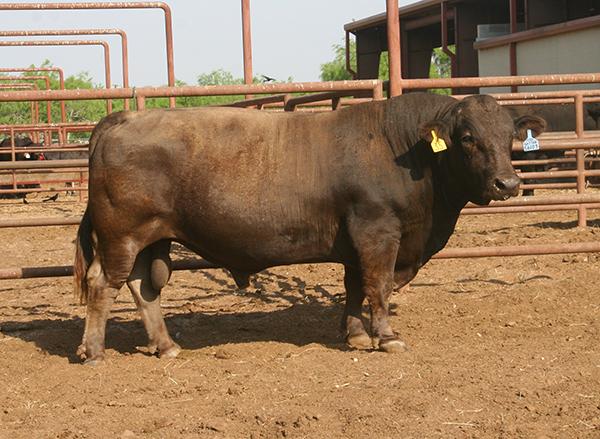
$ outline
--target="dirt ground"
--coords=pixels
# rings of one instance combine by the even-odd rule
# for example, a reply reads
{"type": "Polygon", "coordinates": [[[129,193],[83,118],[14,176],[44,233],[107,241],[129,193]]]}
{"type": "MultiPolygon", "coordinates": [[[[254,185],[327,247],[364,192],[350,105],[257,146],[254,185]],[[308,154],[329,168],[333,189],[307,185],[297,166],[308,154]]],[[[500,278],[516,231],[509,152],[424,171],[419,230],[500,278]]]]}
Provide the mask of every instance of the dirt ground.
{"type": "MultiPolygon", "coordinates": [[[[163,306],[169,330],[184,350],[176,360],[161,360],[144,352],[145,334],[128,291],[122,290],[108,324],[106,364],[96,367],[82,366],[74,354],[83,330],[84,309],[72,297],[70,277],[0,282],[0,438],[364,438],[474,437],[479,438],[600,438],[599,254],[432,261],[422,269],[407,292],[393,294],[392,323],[411,349],[402,355],[347,350],[338,333],[343,301],[342,268],[336,265],[304,265],[272,269],[258,275],[252,288],[245,292],[237,291],[231,278],[221,270],[176,272],[163,293],[163,306]]],[[[600,238],[600,225],[595,212],[590,212],[591,228],[577,230],[574,212],[463,217],[448,247],[587,241],[600,238]]],[[[0,230],[0,268],[71,264],[75,226],[0,230]]],[[[13,200],[0,203],[0,218],[78,215],[84,207],[71,199],[42,203],[39,195],[26,205],[13,200]]]]}

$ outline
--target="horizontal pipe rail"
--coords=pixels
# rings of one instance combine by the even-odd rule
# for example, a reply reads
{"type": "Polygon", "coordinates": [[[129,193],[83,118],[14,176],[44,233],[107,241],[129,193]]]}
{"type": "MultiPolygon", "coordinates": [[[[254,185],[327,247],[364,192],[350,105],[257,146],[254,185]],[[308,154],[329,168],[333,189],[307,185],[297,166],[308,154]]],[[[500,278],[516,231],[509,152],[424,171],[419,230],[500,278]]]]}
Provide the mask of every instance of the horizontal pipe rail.
{"type": "MultiPolygon", "coordinates": [[[[600,194],[575,194],[571,195],[563,195],[547,197],[525,197],[513,198],[506,201],[492,201],[489,206],[491,207],[500,206],[527,206],[542,205],[565,204],[575,204],[600,203],[600,194]]],[[[468,203],[465,208],[478,207],[482,207],[472,203],[468,203]]]]}
{"type": "Polygon", "coordinates": [[[271,96],[255,98],[238,101],[225,106],[234,107],[246,107],[257,106],[261,107],[266,104],[278,102],[284,102],[288,95],[282,94],[278,94],[280,95],[275,95],[271,96]]]}
{"type": "MultiPolygon", "coordinates": [[[[120,37],[121,41],[122,67],[122,73],[123,87],[128,88],[129,84],[128,46],[128,42],[126,32],[120,29],[114,28],[108,29],[71,29],[49,30],[24,30],[0,31],[0,37],[57,36],[106,35],[115,35],[120,37]]],[[[124,109],[129,111],[129,100],[124,100],[124,109]]],[[[60,81],[63,85],[59,88],[64,89],[64,85],[64,81],[60,81]]]]}
{"type": "MultiPolygon", "coordinates": [[[[110,9],[162,9],[165,21],[166,57],[168,83],[171,87],[175,86],[174,58],[173,47],[172,13],[168,4],[164,2],[95,2],[75,3],[14,3],[0,4],[0,10],[12,11],[17,10],[69,10],[110,9]]],[[[175,107],[175,98],[169,98],[170,107],[175,107]]]]}
{"type": "Polygon", "coordinates": [[[330,100],[342,97],[348,96],[352,96],[356,91],[337,91],[335,92],[329,92],[313,94],[306,95],[294,97],[290,97],[285,103],[284,109],[287,111],[293,111],[298,105],[322,101],[323,100],[330,100]]]}
{"type": "Polygon", "coordinates": [[[506,86],[552,85],[567,84],[587,84],[598,83],[600,80],[600,73],[580,73],[576,74],[554,74],[538,75],[514,76],[463,77],[427,79],[402,79],[402,89],[418,89],[464,87],[483,87],[506,86]]]}
{"type": "Polygon", "coordinates": [[[481,247],[463,248],[449,248],[441,251],[433,256],[432,259],[466,258],[487,257],[522,256],[539,255],[563,254],[574,253],[591,253],[600,252],[600,242],[582,242],[578,243],[565,243],[513,246],[481,247]]]}
{"type": "MultiPolygon", "coordinates": [[[[0,73],[9,73],[18,72],[22,73],[39,72],[57,72],[59,79],[59,88],[64,91],[65,87],[65,82],[64,69],[57,67],[26,67],[24,68],[0,68],[0,73]]],[[[60,101],[61,122],[66,123],[66,112],[65,101],[60,101]]]]}
{"type": "Polygon", "coordinates": [[[77,225],[81,222],[81,217],[66,217],[64,218],[19,218],[0,220],[0,228],[13,228],[28,227],[51,226],[58,226],[77,225]]]}
{"type": "Polygon", "coordinates": [[[195,86],[173,87],[151,87],[104,89],[89,89],[57,90],[34,92],[28,92],[18,91],[9,93],[5,92],[0,92],[0,102],[20,101],[71,100],[116,99],[141,97],[148,98],[168,97],[215,96],[255,94],[296,93],[301,92],[305,93],[330,91],[359,90],[368,91],[377,89],[382,83],[377,80],[359,80],[353,81],[304,82],[298,83],[246,84],[222,86],[195,86]]]}
{"type": "Polygon", "coordinates": [[[85,168],[87,171],[88,163],[88,159],[73,159],[71,160],[43,160],[27,161],[5,162],[0,162],[0,170],[7,170],[38,169],[47,169],[70,168],[85,168]]]}
{"type": "MultiPolygon", "coordinates": [[[[556,211],[561,211],[578,210],[580,205],[578,204],[554,204],[552,205],[515,206],[510,206],[502,207],[504,206],[488,207],[474,207],[462,210],[460,214],[467,215],[492,214],[521,213],[556,211]]],[[[591,210],[596,209],[600,209],[600,203],[590,203],[585,205],[586,209],[591,210]]],[[[576,184],[572,184],[572,188],[576,188],[576,184]]]]}
{"type": "MultiPolygon", "coordinates": [[[[543,255],[577,253],[591,253],[600,252],[600,242],[581,242],[579,243],[534,245],[520,246],[455,248],[445,249],[434,255],[432,259],[467,258],[543,255]]],[[[25,267],[0,269],[0,280],[71,276],[73,272],[73,266],[48,266],[46,267],[25,267]]],[[[192,270],[222,268],[217,265],[203,259],[173,260],[173,270],[192,270]]]]}
{"type": "MultiPolygon", "coordinates": [[[[105,78],[105,87],[108,91],[112,88],[111,81],[110,54],[110,49],[107,42],[99,40],[25,40],[21,41],[0,41],[0,47],[4,47],[53,46],[99,46],[103,47],[105,78]]],[[[112,113],[112,101],[107,98],[107,112],[112,113]]],[[[59,91],[66,92],[66,90],[57,90],[59,91]]],[[[52,101],[53,99],[42,99],[52,101]]],[[[0,11],[2,8],[0,4],[0,11]]]]}

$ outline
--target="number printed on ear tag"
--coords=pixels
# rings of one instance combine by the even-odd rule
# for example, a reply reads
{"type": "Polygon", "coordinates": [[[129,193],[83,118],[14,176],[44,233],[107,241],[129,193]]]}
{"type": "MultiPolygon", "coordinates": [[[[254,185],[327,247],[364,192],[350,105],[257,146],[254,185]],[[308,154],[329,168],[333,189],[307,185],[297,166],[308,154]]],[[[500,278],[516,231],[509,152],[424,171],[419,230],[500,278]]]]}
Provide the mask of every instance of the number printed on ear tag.
{"type": "Polygon", "coordinates": [[[443,138],[439,138],[434,130],[431,131],[432,139],[433,139],[431,143],[432,150],[436,153],[443,151],[447,149],[447,146],[443,138]]]}
{"type": "Polygon", "coordinates": [[[524,140],[523,145],[523,151],[526,152],[535,151],[540,149],[539,142],[539,141],[532,136],[532,132],[528,128],[527,133],[527,138],[524,140]]]}

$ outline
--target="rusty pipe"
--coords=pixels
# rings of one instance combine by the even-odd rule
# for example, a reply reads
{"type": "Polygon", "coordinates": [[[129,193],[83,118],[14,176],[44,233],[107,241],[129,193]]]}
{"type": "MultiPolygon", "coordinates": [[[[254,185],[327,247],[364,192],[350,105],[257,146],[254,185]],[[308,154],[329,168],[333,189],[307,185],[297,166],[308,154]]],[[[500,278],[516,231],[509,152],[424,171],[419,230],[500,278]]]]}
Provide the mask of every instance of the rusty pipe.
{"type": "MultiPolygon", "coordinates": [[[[128,52],[128,41],[126,32],[120,29],[114,28],[108,29],[73,29],[51,30],[38,30],[16,31],[0,31],[0,37],[43,36],[54,36],[107,35],[116,35],[120,37],[121,41],[122,67],[122,79],[124,88],[129,88],[129,75],[128,52]]],[[[129,101],[125,100],[124,107],[127,111],[129,108],[129,101]]],[[[63,85],[62,89],[64,89],[64,81],[63,85]]]]}
{"type": "MultiPolygon", "coordinates": [[[[38,90],[37,84],[33,83],[24,83],[19,84],[0,84],[0,89],[15,89],[20,90],[25,89],[34,90],[38,90]]],[[[39,106],[32,101],[31,104],[31,116],[32,124],[36,124],[36,120],[39,120],[39,106]]]]}
{"type": "MultiPolygon", "coordinates": [[[[112,3],[94,2],[87,2],[85,3],[14,3],[0,4],[0,11],[4,10],[8,11],[13,10],[78,10],[101,9],[151,9],[155,8],[162,9],[164,14],[165,22],[166,49],[168,85],[174,87],[175,83],[173,44],[172,13],[168,4],[164,2],[116,2],[112,3]]],[[[170,108],[175,106],[175,97],[169,97],[170,108]]]]}
{"type": "MultiPolygon", "coordinates": [[[[35,46],[88,46],[93,45],[98,46],[102,46],[104,50],[105,82],[105,89],[111,89],[110,62],[110,50],[108,45],[105,41],[95,40],[54,40],[50,41],[40,40],[28,41],[0,41],[0,47],[12,47],[35,46]]],[[[107,98],[107,113],[112,113],[112,101],[107,98]]]]}
{"type": "MultiPolygon", "coordinates": [[[[547,212],[545,211],[567,211],[578,210],[579,205],[575,204],[557,204],[555,205],[525,206],[518,206],[496,207],[492,208],[484,207],[472,208],[461,211],[461,215],[499,214],[516,213],[547,212]]],[[[600,203],[594,203],[592,204],[587,204],[585,209],[600,209],[600,203]]]]}
{"type": "MultiPolygon", "coordinates": [[[[517,65],[517,56],[516,43],[512,41],[509,45],[509,67],[511,76],[517,76],[518,72],[517,65]]],[[[517,0],[509,0],[510,31],[511,35],[517,32],[517,0]]],[[[518,92],[518,87],[515,85],[511,85],[511,92],[518,92]]]]}
{"type": "Polygon", "coordinates": [[[524,76],[498,76],[451,78],[442,78],[430,79],[426,78],[416,79],[402,79],[402,88],[413,89],[475,87],[488,87],[518,85],[520,86],[570,84],[579,84],[596,83],[600,81],[600,73],[577,73],[575,74],[530,75],[524,76]]]}
{"type": "MultiPolygon", "coordinates": [[[[585,168],[585,153],[583,149],[577,149],[576,154],[577,184],[577,193],[580,194],[584,192],[586,184],[585,177],[586,177],[585,168]]],[[[575,132],[578,139],[582,138],[584,133],[584,119],[583,96],[579,94],[575,96],[575,105],[576,125],[575,132]]],[[[580,205],[578,212],[578,227],[587,227],[587,212],[584,205],[580,205]]]]}
{"type": "MultiPolygon", "coordinates": [[[[447,31],[448,33],[447,24],[447,15],[448,17],[447,8],[447,0],[442,0],[440,4],[441,10],[441,28],[442,52],[448,55],[451,61],[451,76],[454,77],[456,69],[456,56],[448,47],[448,40],[447,31]]],[[[453,15],[456,16],[456,14],[453,15]]]]}
{"type": "MultiPolygon", "coordinates": [[[[44,75],[18,76],[6,76],[0,75],[0,80],[5,81],[27,81],[31,80],[35,81],[40,80],[45,82],[45,90],[51,90],[50,80],[48,76],[44,75]]],[[[51,105],[50,101],[46,101],[47,123],[52,123],[51,109],[51,105]]]]}
{"type": "MultiPolygon", "coordinates": [[[[23,73],[30,72],[57,72],[59,77],[59,89],[64,91],[65,87],[65,83],[64,70],[58,67],[30,67],[26,68],[0,68],[0,73],[23,72],[23,73]]],[[[61,122],[66,123],[66,110],[64,101],[60,101],[61,122]]]]}
{"type": "Polygon", "coordinates": [[[356,71],[353,70],[351,63],[350,42],[350,32],[346,30],[345,33],[345,62],[346,70],[352,77],[354,80],[356,77],[356,71]]]}
{"type": "Polygon", "coordinates": [[[381,81],[375,80],[358,80],[356,81],[340,81],[318,82],[262,84],[242,85],[212,86],[157,87],[121,88],[109,90],[103,89],[54,90],[47,92],[42,91],[34,93],[24,92],[0,93],[0,102],[11,101],[24,101],[33,100],[38,101],[49,100],[76,100],[133,98],[139,96],[143,96],[149,98],[169,96],[212,96],[250,94],[271,94],[275,93],[312,92],[358,90],[373,91],[377,96],[381,91],[381,81]]]}
{"type": "MultiPolygon", "coordinates": [[[[242,26],[243,54],[244,82],[246,84],[252,84],[253,82],[252,46],[251,41],[251,25],[250,4],[250,0],[241,0],[242,26]]],[[[251,95],[246,95],[246,99],[250,99],[251,95]]]]}
{"type": "MultiPolygon", "coordinates": [[[[580,242],[578,243],[531,245],[517,246],[458,248],[447,248],[434,255],[432,259],[490,257],[521,256],[578,253],[591,253],[600,252],[600,242],[580,242]]],[[[73,266],[47,266],[45,267],[21,267],[0,269],[0,280],[71,276],[73,272],[73,266]]],[[[173,270],[192,270],[222,268],[204,259],[173,260],[173,270]]]]}
{"type": "Polygon", "coordinates": [[[401,68],[400,26],[398,0],[386,0],[387,32],[389,67],[389,88],[390,96],[396,96],[402,94],[403,82],[401,68]]]}

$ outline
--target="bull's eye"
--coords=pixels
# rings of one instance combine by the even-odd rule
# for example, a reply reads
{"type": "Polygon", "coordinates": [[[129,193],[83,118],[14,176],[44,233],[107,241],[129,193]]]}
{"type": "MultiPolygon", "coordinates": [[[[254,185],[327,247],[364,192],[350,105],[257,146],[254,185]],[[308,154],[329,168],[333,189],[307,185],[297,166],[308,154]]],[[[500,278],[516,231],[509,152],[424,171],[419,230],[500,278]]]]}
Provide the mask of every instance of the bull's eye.
{"type": "Polygon", "coordinates": [[[474,143],[474,139],[472,135],[469,134],[462,136],[461,141],[464,143],[474,143]]]}

